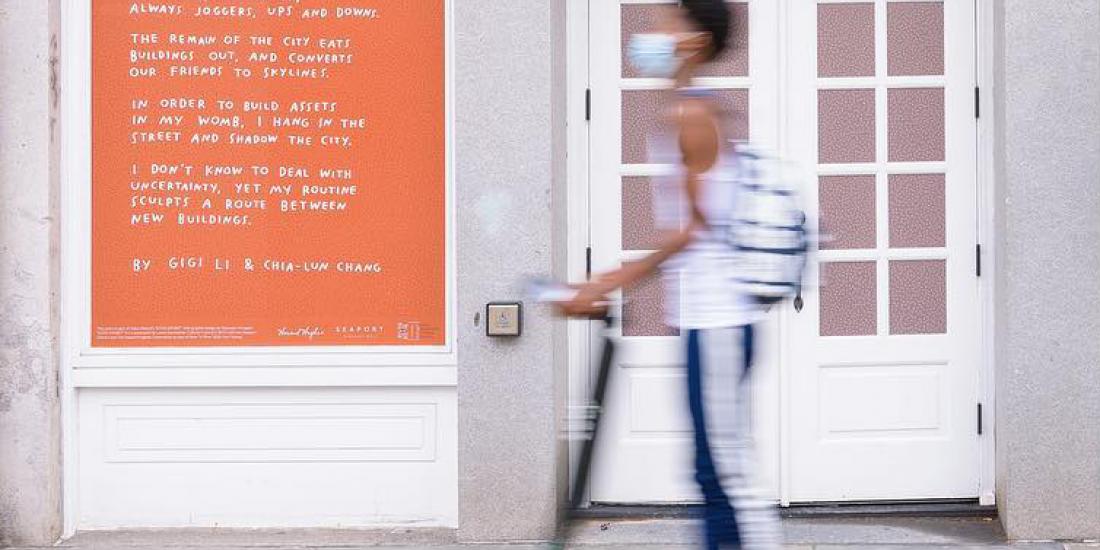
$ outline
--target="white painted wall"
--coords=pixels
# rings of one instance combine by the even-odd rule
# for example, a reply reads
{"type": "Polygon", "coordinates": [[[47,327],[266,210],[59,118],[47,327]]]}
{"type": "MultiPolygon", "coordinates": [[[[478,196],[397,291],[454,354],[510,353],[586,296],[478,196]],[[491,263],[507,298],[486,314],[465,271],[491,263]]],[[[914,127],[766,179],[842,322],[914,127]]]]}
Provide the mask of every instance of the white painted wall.
{"type": "Polygon", "coordinates": [[[81,530],[133,527],[378,527],[382,526],[457,527],[456,442],[456,409],[454,388],[380,388],[83,389],[79,391],[79,458],[76,526],[81,530]]]}

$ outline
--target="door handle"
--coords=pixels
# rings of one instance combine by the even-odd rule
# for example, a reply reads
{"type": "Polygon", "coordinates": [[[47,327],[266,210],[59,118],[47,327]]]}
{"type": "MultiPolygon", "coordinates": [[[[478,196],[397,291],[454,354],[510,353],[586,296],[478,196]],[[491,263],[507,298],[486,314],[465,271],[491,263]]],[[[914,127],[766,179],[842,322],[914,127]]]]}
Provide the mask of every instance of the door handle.
{"type": "Polygon", "coordinates": [[[800,313],[804,306],[804,301],[800,290],[793,300],[793,305],[796,313],[800,313]]]}

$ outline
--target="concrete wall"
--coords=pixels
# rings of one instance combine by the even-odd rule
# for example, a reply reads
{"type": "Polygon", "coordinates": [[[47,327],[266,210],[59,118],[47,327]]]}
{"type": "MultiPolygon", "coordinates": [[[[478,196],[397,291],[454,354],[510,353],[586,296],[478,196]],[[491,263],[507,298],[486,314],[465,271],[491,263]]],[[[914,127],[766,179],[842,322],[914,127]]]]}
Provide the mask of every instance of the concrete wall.
{"type": "MultiPolygon", "coordinates": [[[[565,98],[564,3],[535,0],[456,0],[456,154],[459,300],[460,500],[460,536],[466,540],[546,539],[554,533],[558,503],[565,485],[564,448],[558,427],[565,400],[564,369],[555,369],[555,340],[562,342],[562,328],[543,310],[528,307],[524,337],[517,340],[487,340],[482,320],[474,321],[489,300],[521,298],[520,278],[528,274],[561,273],[551,242],[564,243],[565,98]]],[[[0,1],[0,258],[2,319],[0,359],[0,543],[51,543],[60,533],[60,454],[57,406],[56,285],[56,198],[55,125],[51,32],[57,2],[20,2],[0,1]]]]}
{"type": "MultiPolygon", "coordinates": [[[[1100,356],[1100,245],[1100,3],[1096,0],[996,2],[997,246],[996,286],[998,499],[1009,536],[1020,539],[1100,538],[1100,356]]],[[[487,301],[520,297],[519,278],[527,274],[562,273],[564,161],[564,3],[535,0],[456,0],[456,158],[459,271],[460,537],[465,540],[541,539],[551,536],[564,483],[563,449],[559,435],[564,385],[560,354],[561,330],[542,309],[528,307],[525,336],[516,341],[488,340],[476,318],[487,301]]],[[[56,2],[0,0],[0,267],[0,508],[0,543],[49,543],[60,533],[60,462],[56,378],[56,177],[51,30],[56,2]]]]}
{"type": "Polygon", "coordinates": [[[60,534],[60,447],[57,388],[56,307],[55,278],[57,271],[55,242],[56,164],[52,162],[56,132],[54,75],[56,49],[50,44],[54,2],[0,1],[0,198],[0,395],[0,546],[12,543],[52,543],[60,534]]]}
{"type": "Polygon", "coordinates": [[[1100,538],[1100,338],[1100,131],[1100,3],[1096,0],[1061,0],[1054,2],[1008,0],[997,2],[996,49],[998,140],[998,163],[997,368],[997,446],[998,502],[1008,535],[1015,539],[1100,538]]]}
{"type": "Polygon", "coordinates": [[[545,309],[528,305],[523,336],[516,340],[492,340],[485,337],[483,322],[474,322],[488,301],[521,298],[523,276],[552,274],[555,232],[564,237],[563,217],[552,214],[556,185],[564,186],[564,42],[564,3],[539,0],[459,0],[455,1],[456,48],[456,162],[458,254],[459,537],[465,541],[549,539],[556,525],[557,499],[562,490],[564,454],[559,441],[559,413],[564,402],[564,382],[555,368],[555,331],[561,331],[545,309]]]}

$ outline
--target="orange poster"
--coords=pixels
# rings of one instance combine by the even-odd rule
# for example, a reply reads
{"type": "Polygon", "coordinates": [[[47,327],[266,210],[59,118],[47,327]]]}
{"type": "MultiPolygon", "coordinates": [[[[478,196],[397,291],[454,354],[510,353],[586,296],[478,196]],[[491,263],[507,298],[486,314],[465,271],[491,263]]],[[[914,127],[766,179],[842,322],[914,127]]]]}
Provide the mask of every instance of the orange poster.
{"type": "Polygon", "coordinates": [[[92,345],[98,347],[372,345],[434,346],[446,342],[445,0],[177,0],[166,2],[92,0],[92,345]]]}

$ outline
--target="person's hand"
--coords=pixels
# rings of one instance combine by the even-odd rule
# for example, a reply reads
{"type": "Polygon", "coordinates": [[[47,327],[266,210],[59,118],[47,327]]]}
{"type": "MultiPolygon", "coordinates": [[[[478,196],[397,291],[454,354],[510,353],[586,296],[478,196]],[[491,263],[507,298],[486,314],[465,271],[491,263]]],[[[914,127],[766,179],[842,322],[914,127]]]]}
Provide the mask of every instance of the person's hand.
{"type": "Polygon", "coordinates": [[[625,272],[621,269],[599,274],[595,279],[587,283],[572,286],[578,291],[572,300],[558,304],[559,310],[564,314],[572,316],[601,317],[607,314],[609,300],[607,295],[621,286],[625,272]]]}
{"type": "Polygon", "coordinates": [[[592,282],[574,286],[578,291],[571,300],[557,303],[557,308],[561,313],[569,316],[586,317],[597,317],[605,315],[608,307],[605,286],[596,282],[592,282]]]}

